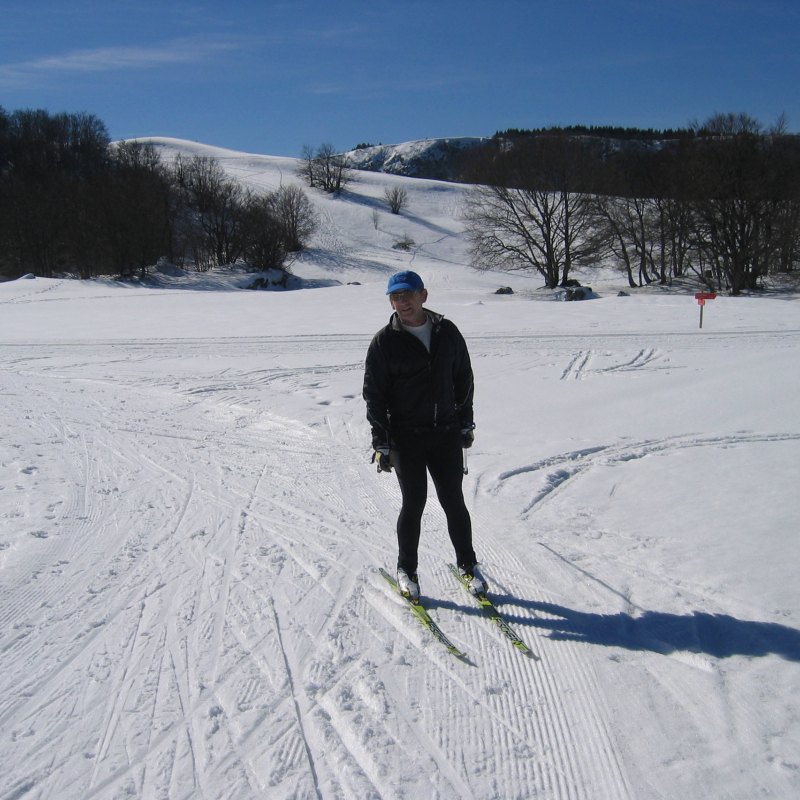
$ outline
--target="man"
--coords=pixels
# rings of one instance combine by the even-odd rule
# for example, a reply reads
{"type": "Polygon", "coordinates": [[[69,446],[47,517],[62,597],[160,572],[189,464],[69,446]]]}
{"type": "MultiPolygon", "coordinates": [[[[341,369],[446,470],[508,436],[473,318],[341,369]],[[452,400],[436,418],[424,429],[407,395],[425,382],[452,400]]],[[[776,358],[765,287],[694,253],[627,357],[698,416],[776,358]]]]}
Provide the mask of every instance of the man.
{"type": "Polygon", "coordinates": [[[423,307],[428,294],[419,275],[410,270],[395,275],[389,280],[387,292],[394,312],[388,324],[375,335],[367,353],[363,393],[379,472],[396,471],[402,495],[402,506],[397,522],[399,554],[397,567],[398,585],[402,593],[417,603],[420,593],[417,571],[421,520],[427,497],[427,475],[429,471],[446,518],[459,569],[467,579],[471,593],[483,594],[487,586],[478,569],[472,543],[471,519],[463,498],[463,448],[471,447],[473,440],[473,374],[465,341],[454,323],[423,307]]]}

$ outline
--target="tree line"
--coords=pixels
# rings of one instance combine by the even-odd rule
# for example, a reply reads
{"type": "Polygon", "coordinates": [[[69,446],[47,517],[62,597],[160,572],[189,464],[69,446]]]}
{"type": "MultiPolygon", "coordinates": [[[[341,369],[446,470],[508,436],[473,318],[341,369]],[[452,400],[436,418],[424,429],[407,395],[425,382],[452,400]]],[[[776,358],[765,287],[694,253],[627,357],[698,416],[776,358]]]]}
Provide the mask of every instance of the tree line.
{"type": "Polygon", "coordinates": [[[800,256],[800,137],[787,133],[784,117],[768,128],[746,114],[717,114],[671,140],[652,137],[608,138],[606,129],[514,131],[464,155],[460,168],[460,180],[476,185],[468,192],[464,215],[473,265],[480,269],[537,270],[550,288],[566,284],[574,266],[594,265],[607,258],[626,274],[630,287],[656,282],[663,283],[694,273],[714,290],[736,293],[759,288],[767,275],[797,272],[800,256]]]}
{"type": "MultiPolygon", "coordinates": [[[[482,269],[539,271],[549,288],[567,284],[573,268],[609,260],[625,273],[631,287],[697,274],[711,289],[736,293],[759,288],[766,276],[797,271],[800,257],[800,137],[788,133],[783,117],[768,128],[747,114],[717,114],[684,130],[666,132],[574,127],[497,133],[489,143],[462,154],[457,179],[474,185],[467,193],[464,216],[473,266],[482,269]]],[[[287,269],[288,259],[306,245],[317,224],[312,206],[303,190],[293,184],[268,193],[257,193],[228,178],[214,158],[179,156],[166,164],[152,145],[133,141],[112,143],[104,124],[94,115],[25,110],[8,113],[0,106],[0,279],[31,273],[45,277],[69,273],[85,278],[101,275],[141,276],[160,259],[199,270],[239,262],[258,270],[287,269]]],[[[339,195],[353,177],[351,168],[329,143],[316,148],[304,146],[298,172],[310,187],[339,195]]],[[[392,212],[398,214],[408,199],[404,191],[385,196],[392,212]]]]}
{"type": "Polygon", "coordinates": [[[43,110],[20,110],[9,113],[0,106],[0,276],[13,279],[29,272],[46,278],[69,272],[85,279],[106,274],[122,277],[142,276],[162,258],[178,266],[200,270],[240,262],[256,270],[278,269],[287,272],[290,255],[304,248],[317,223],[311,203],[302,189],[292,184],[267,193],[255,192],[228,178],[215,158],[179,156],[167,164],[153,145],[134,141],[112,143],[104,124],[94,115],[83,113],[51,114],[43,110]]]}
{"type": "Polygon", "coordinates": [[[659,130],[651,128],[645,129],[633,127],[609,126],[589,126],[577,125],[575,126],[556,126],[534,129],[523,129],[511,128],[501,131],[497,131],[492,138],[501,141],[551,135],[555,133],[563,133],[576,136],[588,136],[618,140],[639,141],[659,141],[684,138],[693,138],[697,132],[697,125],[684,128],[659,130]]]}

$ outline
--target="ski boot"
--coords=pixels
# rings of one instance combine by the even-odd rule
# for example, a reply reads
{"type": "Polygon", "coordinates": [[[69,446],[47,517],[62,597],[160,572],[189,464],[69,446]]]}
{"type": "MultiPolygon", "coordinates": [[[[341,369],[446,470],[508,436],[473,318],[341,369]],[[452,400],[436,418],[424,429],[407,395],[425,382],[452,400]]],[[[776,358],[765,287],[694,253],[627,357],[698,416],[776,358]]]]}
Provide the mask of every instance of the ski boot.
{"type": "Polygon", "coordinates": [[[418,604],[420,600],[420,593],[419,582],[417,574],[409,575],[404,569],[398,567],[397,574],[397,583],[400,593],[406,597],[414,604],[418,604]]]}

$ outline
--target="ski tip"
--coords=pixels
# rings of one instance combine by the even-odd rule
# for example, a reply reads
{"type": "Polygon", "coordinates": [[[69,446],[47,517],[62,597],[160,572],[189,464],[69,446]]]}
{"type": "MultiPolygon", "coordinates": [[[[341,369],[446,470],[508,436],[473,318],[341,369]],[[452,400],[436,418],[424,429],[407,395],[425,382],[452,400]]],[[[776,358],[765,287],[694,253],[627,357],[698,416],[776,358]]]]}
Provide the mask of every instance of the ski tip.
{"type": "Polygon", "coordinates": [[[538,655],[528,648],[521,651],[531,659],[537,662],[541,662],[541,658],[538,655]]]}

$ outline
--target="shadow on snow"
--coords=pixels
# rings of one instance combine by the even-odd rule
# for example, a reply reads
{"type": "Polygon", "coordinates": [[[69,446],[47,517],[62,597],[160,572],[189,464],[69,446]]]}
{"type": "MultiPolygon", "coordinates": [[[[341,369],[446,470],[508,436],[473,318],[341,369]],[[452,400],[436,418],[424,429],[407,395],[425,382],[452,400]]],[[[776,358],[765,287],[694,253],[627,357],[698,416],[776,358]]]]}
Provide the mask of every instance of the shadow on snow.
{"type": "MultiPolygon", "coordinates": [[[[536,628],[550,632],[548,638],[639,651],[649,651],[667,655],[681,651],[708,655],[719,659],[737,656],[764,657],[772,653],[792,662],[800,662],[800,630],[775,623],[741,620],[728,615],[697,612],[685,615],[648,611],[634,617],[624,613],[610,614],[588,613],[549,603],[520,600],[510,595],[493,595],[493,600],[509,624],[536,628]],[[534,618],[509,613],[501,607],[515,606],[548,616],[534,618]]],[[[472,615],[482,615],[480,609],[446,601],[431,601],[430,606],[452,609],[472,615]]]]}

